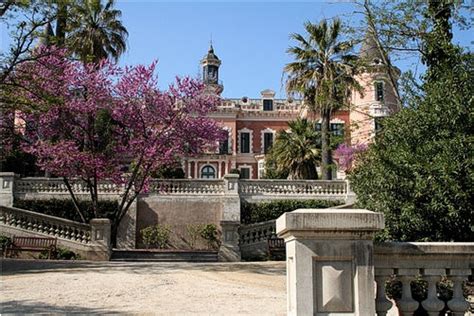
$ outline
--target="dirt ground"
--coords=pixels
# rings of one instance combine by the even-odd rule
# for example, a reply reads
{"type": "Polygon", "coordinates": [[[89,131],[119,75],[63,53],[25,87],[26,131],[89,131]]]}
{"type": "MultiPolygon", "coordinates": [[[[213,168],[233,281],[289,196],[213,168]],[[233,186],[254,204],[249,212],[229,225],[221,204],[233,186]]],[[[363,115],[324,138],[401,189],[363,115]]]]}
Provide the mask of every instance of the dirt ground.
{"type": "Polygon", "coordinates": [[[81,261],[71,262],[20,260],[3,259],[1,263],[0,301],[0,314],[46,313],[63,314],[89,314],[193,315],[286,315],[285,262],[239,263],[177,263],[85,262],[81,261]]]}

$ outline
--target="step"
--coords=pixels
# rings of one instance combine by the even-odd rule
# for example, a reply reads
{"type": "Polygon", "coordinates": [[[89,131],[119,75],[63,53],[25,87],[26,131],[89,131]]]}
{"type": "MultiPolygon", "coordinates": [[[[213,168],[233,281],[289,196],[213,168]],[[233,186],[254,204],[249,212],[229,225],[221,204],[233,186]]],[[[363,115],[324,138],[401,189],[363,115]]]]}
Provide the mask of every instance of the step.
{"type": "Polygon", "coordinates": [[[126,250],[114,249],[111,257],[111,261],[143,261],[166,262],[218,262],[218,256],[216,251],[174,250],[168,250],[150,249],[152,250],[140,249],[126,250]]]}

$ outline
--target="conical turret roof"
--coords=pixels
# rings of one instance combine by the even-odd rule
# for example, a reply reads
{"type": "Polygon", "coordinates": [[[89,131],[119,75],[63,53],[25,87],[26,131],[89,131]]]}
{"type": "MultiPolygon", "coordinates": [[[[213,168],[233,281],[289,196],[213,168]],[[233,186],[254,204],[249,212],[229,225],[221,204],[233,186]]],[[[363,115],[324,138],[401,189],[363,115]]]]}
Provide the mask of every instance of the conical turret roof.
{"type": "Polygon", "coordinates": [[[208,60],[212,59],[215,60],[219,60],[218,56],[216,55],[215,55],[213,46],[212,45],[211,43],[208,51],[208,52],[204,57],[203,59],[208,59],[208,60]]]}
{"type": "Polygon", "coordinates": [[[379,49],[378,48],[377,42],[376,42],[374,33],[369,28],[366,33],[365,37],[362,43],[361,49],[359,53],[359,57],[364,60],[372,62],[378,60],[379,62],[383,62],[383,57],[379,49]]]}

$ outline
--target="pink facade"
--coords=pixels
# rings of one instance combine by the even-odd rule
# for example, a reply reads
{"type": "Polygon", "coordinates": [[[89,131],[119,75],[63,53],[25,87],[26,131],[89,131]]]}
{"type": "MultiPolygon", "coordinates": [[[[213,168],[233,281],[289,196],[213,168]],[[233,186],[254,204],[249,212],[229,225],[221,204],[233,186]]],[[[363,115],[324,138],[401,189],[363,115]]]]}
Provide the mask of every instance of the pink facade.
{"type": "MultiPolygon", "coordinates": [[[[243,178],[257,179],[262,177],[264,170],[264,162],[266,149],[275,138],[277,132],[288,128],[288,122],[302,116],[306,116],[304,106],[300,100],[280,99],[274,99],[275,93],[271,90],[263,90],[259,99],[224,99],[216,112],[212,114],[213,118],[222,124],[229,134],[227,142],[221,144],[220,151],[195,158],[186,159],[182,164],[187,178],[221,178],[233,169],[239,169],[243,178]]],[[[362,93],[354,92],[351,101],[352,105],[349,109],[337,111],[333,114],[330,123],[343,129],[346,141],[351,144],[359,144],[372,142],[377,130],[382,122],[382,118],[397,111],[399,107],[389,76],[385,72],[373,42],[367,37],[359,57],[368,59],[370,66],[365,73],[360,74],[357,78],[363,89],[362,93]]],[[[207,85],[210,93],[220,94],[224,88],[218,77],[218,69],[221,63],[211,46],[210,50],[201,62],[203,69],[203,80],[207,85]]],[[[311,117],[317,122],[319,117],[311,117]]]]}

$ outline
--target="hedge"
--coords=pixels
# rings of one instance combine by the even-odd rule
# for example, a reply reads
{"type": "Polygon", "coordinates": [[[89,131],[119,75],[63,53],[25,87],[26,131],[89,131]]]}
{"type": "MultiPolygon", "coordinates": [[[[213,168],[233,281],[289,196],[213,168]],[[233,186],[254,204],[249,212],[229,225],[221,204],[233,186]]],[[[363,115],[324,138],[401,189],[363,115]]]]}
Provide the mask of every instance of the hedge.
{"type": "MultiPolygon", "coordinates": [[[[80,222],[81,221],[80,217],[77,213],[71,200],[61,199],[51,199],[47,200],[15,200],[12,206],[22,209],[44,214],[58,217],[80,222]]],[[[101,200],[98,204],[98,210],[99,217],[104,217],[112,219],[113,212],[117,209],[118,205],[117,201],[101,200]]],[[[87,222],[94,217],[91,210],[91,201],[79,201],[79,206],[81,210],[83,210],[87,222]]]]}
{"type": "Polygon", "coordinates": [[[343,201],[310,200],[309,200],[276,200],[271,202],[255,203],[250,203],[243,201],[241,204],[241,222],[244,224],[249,224],[276,219],[284,213],[292,211],[299,208],[327,208],[344,204],[343,201]]]}

